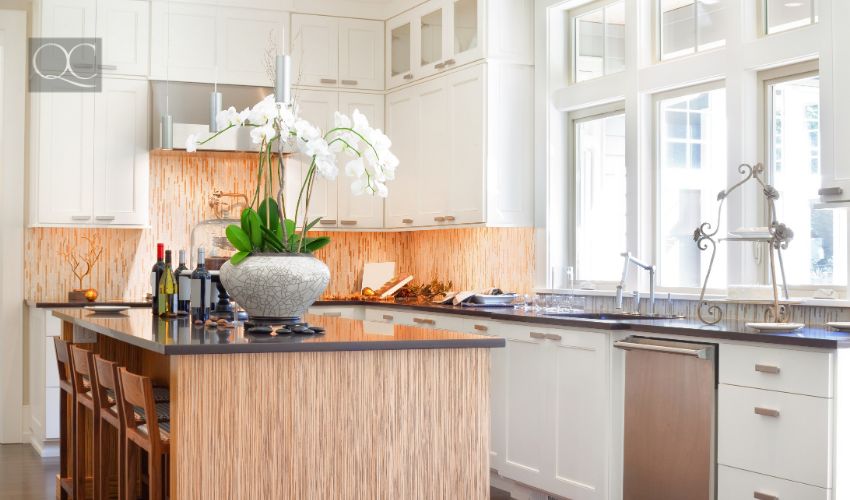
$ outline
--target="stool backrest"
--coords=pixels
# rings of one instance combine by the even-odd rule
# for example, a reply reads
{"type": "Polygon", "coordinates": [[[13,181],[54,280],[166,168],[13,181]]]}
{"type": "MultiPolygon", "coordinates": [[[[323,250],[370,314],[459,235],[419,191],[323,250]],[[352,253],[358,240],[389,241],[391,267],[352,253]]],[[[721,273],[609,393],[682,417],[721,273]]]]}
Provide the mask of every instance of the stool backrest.
{"type": "Polygon", "coordinates": [[[153,392],[153,386],[150,378],[132,373],[122,366],[119,370],[119,379],[121,402],[123,409],[123,417],[128,433],[133,432],[141,434],[137,427],[141,424],[135,420],[134,407],[142,408],[145,424],[147,425],[148,435],[152,443],[159,444],[161,440],[156,409],[153,392]]]}
{"type": "Polygon", "coordinates": [[[64,383],[70,385],[73,389],[73,385],[71,375],[71,365],[69,349],[70,343],[57,336],[53,337],[58,373],[60,384],[64,383]]]}
{"type": "Polygon", "coordinates": [[[72,345],[70,350],[72,361],[71,365],[75,391],[79,394],[88,392],[89,387],[93,390],[93,385],[91,369],[92,362],[91,359],[93,355],[91,351],[72,345]]]}
{"type": "Polygon", "coordinates": [[[120,398],[116,380],[118,364],[107,360],[98,355],[93,356],[94,364],[95,379],[97,382],[95,389],[98,401],[99,408],[107,408],[115,404],[120,408],[120,398]],[[115,396],[115,401],[110,401],[107,390],[111,390],[115,396]]]}

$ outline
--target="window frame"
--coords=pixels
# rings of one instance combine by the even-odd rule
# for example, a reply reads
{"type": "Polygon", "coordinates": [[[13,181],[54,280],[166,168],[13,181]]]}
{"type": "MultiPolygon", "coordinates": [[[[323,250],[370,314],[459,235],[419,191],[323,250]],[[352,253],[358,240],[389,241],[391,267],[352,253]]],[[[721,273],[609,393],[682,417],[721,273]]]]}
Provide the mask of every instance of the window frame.
{"type": "MultiPolygon", "coordinates": [[[[652,249],[653,262],[658,263],[659,255],[659,240],[660,214],[658,209],[660,176],[660,145],[661,141],[660,128],[660,105],[661,101],[699,93],[722,89],[726,90],[726,83],[725,78],[691,85],[655,93],[651,95],[652,114],[650,131],[652,140],[651,169],[652,195],[650,199],[652,218],[652,228],[650,236],[644,233],[641,237],[650,239],[649,244],[652,249]]],[[[699,288],[676,286],[662,286],[657,283],[656,288],[660,292],[681,293],[689,293],[698,292],[699,288]]],[[[728,230],[727,205],[724,209],[720,225],[728,230]]],[[[725,289],[709,288],[705,291],[710,294],[718,294],[725,293],[725,289]]],[[[694,221],[694,229],[702,222],[716,223],[712,220],[706,221],[694,221]]],[[[700,286],[704,282],[705,278],[700,271],[700,286]]],[[[726,272],[727,269],[713,269],[712,272],[726,272]]],[[[728,135],[728,121],[727,123],[727,137],[728,135]]]]}
{"type": "MultiPolygon", "coordinates": [[[[759,102],[759,147],[765,161],[765,176],[766,182],[772,185],[774,181],[774,173],[772,169],[774,150],[773,137],[771,131],[773,108],[771,86],[773,85],[820,75],[820,63],[818,59],[814,59],[807,61],[790,64],[758,72],[759,102]]],[[[845,296],[848,284],[802,284],[788,283],[789,293],[795,292],[802,294],[811,295],[818,290],[823,289],[833,290],[840,296],[845,296]]],[[[769,265],[763,245],[759,245],[754,252],[756,264],[760,266],[760,284],[769,284],[769,265]]],[[[759,218],[766,226],[768,214],[767,203],[758,203],[759,218]]],[[[820,158],[823,158],[821,143],[820,158]]],[[[798,243],[802,240],[796,237],[798,243]]],[[[850,282],[846,276],[844,280],[850,282]]],[[[808,236],[805,241],[809,240],[808,236]]]]}
{"type": "Polygon", "coordinates": [[[606,16],[605,11],[609,6],[619,2],[623,2],[625,7],[626,0],[591,0],[586,3],[569,9],[566,12],[568,34],[567,39],[567,45],[568,67],[567,72],[568,82],[570,85],[579,84],[596,80],[612,75],[623,73],[626,69],[626,62],[624,61],[623,69],[610,73],[606,71],[607,41],[604,32],[606,21],[606,16]],[[603,18],[603,45],[602,68],[602,75],[584,80],[577,80],[577,52],[579,31],[576,27],[576,18],[587,14],[601,9],[603,18]]]}
{"type": "Polygon", "coordinates": [[[809,15],[809,22],[798,26],[774,32],[770,32],[768,16],[768,5],[769,0],[761,0],[757,2],[758,16],[758,24],[759,22],[758,32],[760,37],[770,37],[784,33],[795,31],[818,23],[819,19],[818,11],[819,7],[819,0],[811,0],[811,5],[809,15]]]}
{"type": "MultiPolygon", "coordinates": [[[[579,196],[577,180],[578,170],[578,156],[580,152],[577,148],[577,126],[585,122],[620,115],[626,116],[626,109],[625,102],[621,100],[613,102],[584,108],[567,113],[567,140],[568,156],[567,179],[567,192],[571,197],[572,201],[569,205],[569,217],[567,217],[566,239],[567,247],[567,261],[577,275],[577,259],[578,255],[577,234],[578,206],[579,196]]],[[[594,289],[607,290],[614,290],[620,281],[613,281],[581,278],[580,282],[591,284],[594,289]]],[[[580,279],[576,278],[577,284],[580,279]]]]}
{"type": "MultiPolygon", "coordinates": [[[[652,4],[652,17],[653,21],[652,40],[654,48],[653,61],[655,64],[675,61],[701,54],[724,49],[727,45],[729,33],[724,34],[723,43],[716,46],[709,47],[700,51],[699,24],[699,16],[698,7],[701,0],[693,0],[694,11],[693,22],[693,29],[694,43],[693,50],[690,52],[664,58],[663,49],[662,16],[661,7],[662,0],[654,0],[652,4]]],[[[733,5],[727,5],[726,8],[731,8],[733,5]]]]}

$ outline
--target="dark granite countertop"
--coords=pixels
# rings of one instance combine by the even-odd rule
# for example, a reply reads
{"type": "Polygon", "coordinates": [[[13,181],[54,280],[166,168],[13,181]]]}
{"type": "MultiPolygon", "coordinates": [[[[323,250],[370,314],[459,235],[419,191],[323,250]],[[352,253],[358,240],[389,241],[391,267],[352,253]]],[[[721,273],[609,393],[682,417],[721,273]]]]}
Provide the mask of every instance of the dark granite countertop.
{"type": "Polygon", "coordinates": [[[189,318],[162,319],[153,315],[149,309],[131,309],[122,313],[98,314],[80,308],[54,309],[54,316],[78,326],[141,348],[168,355],[291,352],[387,350],[473,348],[496,348],[505,346],[505,340],[501,338],[409,326],[375,323],[351,319],[306,315],[304,319],[311,325],[324,327],[327,331],[321,335],[286,335],[276,336],[247,334],[241,326],[231,329],[206,328],[202,325],[193,325],[189,318]]]}
{"type": "Polygon", "coordinates": [[[823,325],[808,325],[803,329],[789,333],[761,333],[746,326],[747,321],[723,321],[715,325],[707,325],[698,320],[690,319],[655,320],[596,320],[592,319],[559,317],[509,308],[455,306],[434,304],[410,304],[364,301],[318,301],[315,306],[327,306],[362,305],[380,307],[408,309],[445,314],[456,314],[507,321],[515,321],[545,325],[614,330],[627,330],[639,333],[653,333],[696,337],[709,339],[730,340],[831,349],[850,347],[850,333],[839,332],[823,325]]]}
{"type": "Polygon", "coordinates": [[[106,301],[84,302],[70,302],[59,300],[52,301],[50,300],[27,300],[26,305],[30,307],[55,309],[58,308],[80,308],[88,306],[108,305],[135,307],[151,307],[151,303],[143,301],[106,301]]]}

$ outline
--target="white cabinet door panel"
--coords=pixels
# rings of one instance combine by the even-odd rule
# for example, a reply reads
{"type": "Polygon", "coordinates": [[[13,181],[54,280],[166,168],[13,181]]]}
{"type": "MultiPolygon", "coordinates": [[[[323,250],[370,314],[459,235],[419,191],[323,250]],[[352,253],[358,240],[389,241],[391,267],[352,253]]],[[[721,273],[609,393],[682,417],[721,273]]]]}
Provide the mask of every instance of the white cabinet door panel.
{"type": "Polygon", "coordinates": [[[45,389],[45,408],[44,439],[59,439],[60,435],[60,410],[59,393],[60,389],[55,387],[45,389]]]}
{"type": "Polygon", "coordinates": [[[148,223],[148,187],[149,165],[148,142],[149,86],[147,80],[109,79],[103,79],[103,91],[96,96],[94,184],[94,223],[101,224],[144,225],[148,223]]]}
{"type": "Polygon", "coordinates": [[[98,36],[102,38],[102,57],[101,68],[104,75],[114,74],[142,76],[147,76],[149,71],[149,40],[150,18],[150,3],[142,0],[100,0],[98,4],[97,19],[97,28],[98,36]]]}
{"type": "Polygon", "coordinates": [[[419,153],[419,129],[421,125],[419,115],[419,106],[415,87],[392,93],[387,96],[387,132],[393,143],[393,152],[398,157],[400,162],[385,205],[385,224],[389,228],[414,227],[417,223],[417,191],[419,187],[419,175],[418,170],[421,160],[419,153]]]}
{"type": "Polygon", "coordinates": [[[177,2],[154,1],[152,5],[151,28],[151,77],[155,79],[165,79],[167,75],[171,80],[195,82],[214,82],[216,75],[216,67],[219,61],[218,50],[220,35],[217,10],[208,5],[177,2]]]}
{"type": "Polygon", "coordinates": [[[486,118],[485,113],[486,97],[485,66],[479,65],[447,76],[448,107],[449,151],[445,159],[451,170],[448,176],[450,182],[444,188],[450,193],[445,216],[452,217],[446,223],[484,223],[485,175],[485,156],[486,118]]]}
{"type": "Polygon", "coordinates": [[[340,86],[374,90],[383,90],[384,86],[383,78],[384,64],[384,23],[379,21],[373,21],[353,19],[339,19],[339,72],[340,86]]]}
{"type": "Polygon", "coordinates": [[[718,500],[734,500],[756,498],[776,498],[782,500],[786,499],[801,500],[828,500],[830,496],[830,490],[776,478],[721,465],[718,469],[718,500]]]}
{"type": "Polygon", "coordinates": [[[331,17],[295,14],[292,18],[292,39],[293,79],[296,85],[337,87],[339,83],[339,19],[331,17]]]}
{"type": "Polygon", "coordinates": [[[439,223],[439,219],[445,217],[448,204],[450,185],[453,180],[446,150],[451,137],[446,121],[448,114],[448,91],[444,81],[439,79],[416,86],[419,90],[417,97],[419,124],[417,137],[419,162],[417,177],[418,184],[415,191],[417,202],[417,215],[415,225],[420,226],[433,226],[439,223]]]}
{"type": "Polygon", "coordinates": [[[266,55],[281,53],[282,32],[289,23],[289,16],[287,12],[251,9],[219,8],[219,25],[221,29],[221,35],[218,39],[220,59],[218,65],[219,83],[274,87],[274,75],[269,75],[266,69],[266,55]]]}
{"type": "MultiPolygon", "coordinates": [[[[383,198],[366,194],[360,195],[354,195],[351,190],[352,179],[344,174],[345,163],[353,158],[344,153],[337,156],[340,169],[338,191],[338,203],[339,223],[341,228],[356,228],[379,229],[383,227],[384,217],[384,203],[383,198]]],[[[339,111],[350,116],[356,109],[364,114],[373,128],[384,129],[384,95],[341,92],[339,96],[339,111]]],[[[394,181],[388,181],[388,186],[391,192],[394,186],[394,181]]]]}

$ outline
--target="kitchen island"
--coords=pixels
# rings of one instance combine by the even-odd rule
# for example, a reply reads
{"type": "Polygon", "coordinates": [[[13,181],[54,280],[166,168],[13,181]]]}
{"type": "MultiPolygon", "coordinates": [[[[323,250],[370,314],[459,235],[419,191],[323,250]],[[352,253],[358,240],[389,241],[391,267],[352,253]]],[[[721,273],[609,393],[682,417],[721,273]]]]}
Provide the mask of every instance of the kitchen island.
{"type": "Polygon", "coordinates": [[[95,315],[87,310],[54,310],[54,314],[63,321],[63,338],[90,345],[95,352],[171,388],[170,497],[179,498],[487,498],[489,494],[490,348],[504,347],[505,339],[400,325],[390,325],[335,317],[305,316],[306,322],[326,329],[323,335],[274,337],[247,333],[240,327],[228,330],[193,325],[187,320],[163,320],[152,315],[149,309],[134,309],[115,315],[95,315]]]}

